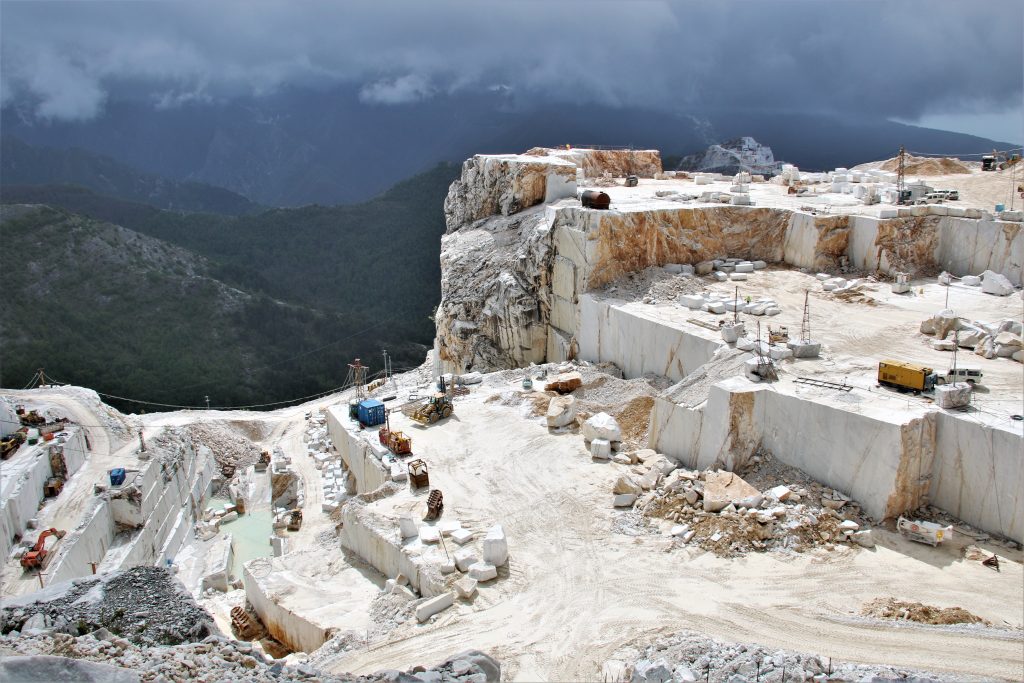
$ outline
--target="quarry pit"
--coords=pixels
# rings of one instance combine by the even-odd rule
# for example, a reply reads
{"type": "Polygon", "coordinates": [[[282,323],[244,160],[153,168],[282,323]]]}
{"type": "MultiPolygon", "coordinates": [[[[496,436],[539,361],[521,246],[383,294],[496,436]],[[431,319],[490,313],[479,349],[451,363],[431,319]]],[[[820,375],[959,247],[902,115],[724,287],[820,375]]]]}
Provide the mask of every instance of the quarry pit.
{"type": "Polygon", "coordinates": [[[275,412],[202,411],[122,416],[85,389],[57,387],[3,392],[5,402],[71,420],[61,441],[69,474],[63,492],[44,498],[51,442],[20,449],[4,465],[5,601],[76,578],[148,565],[169,566],[222,633],[232,635],[233,607],[245,612],[261,632],[246,638],[260,655],[341,675],[417,666],[472,647],[500,661],[502,680],[655,680],[657,652],[706,651],[705,663],[679,659],[698,677],[729,680],[723,652],[740,644],[799,663],[808,678],[815,674],[809,657],[847,663],[862,673],[927,672],[954,680],[1020,680],[1024,627],[1024,486],[1020,292],[1024,245],[1019,214],[989,212],[993,192],[981,171],[936,180],[961,189],[960,203],[906,207],[863,202],[861,196],[885,195],[887,176],[839,169],[826,178],[786,175],[786,184],[747,177],[667,175],[656,151],[534,150],[525,154],[478,156],[467,161],[445,204],[449,229],[442,242],[442,295],[434,350],[422,367],[370,391],[362,387],[275,412]],[[936,317],[959,321],[957,365],[982,371],[965,407],[942,408],[935,393],[904,393],[878,383],[878,362],[889,357],[946,372],[954,361],[947,339],[920,330],[936,317]],[[967,610],[985,623],[960,626],[895,623],[862,615],[864,604],[887,598],[967,610]],[[390,428],[412,437],[412,455],[391,454],[372,427],[350,418],[350,400],[381,398],[390,428]],[[21,571],[19,547],[50,525],[67,530],[42,573],[21,571]],[[455,390],[453,416],[423,426],[402,411],[436,390],[455,390]],[[896,530],[899,517],[937,522],[950,531],[937,547],[915,543],[896,530]],[[710,503],[721,477],[740,478],[754,493],[710,503]],[[582,208],[576,194],[586,189],[609,194],[610,210],[582,208]],[[409,461],[426,462],[430,485],[412,488],[409,461]],[[443,491],[443,514],[425,521],[430,490],[443,491]],[[129,469],[131,496],[108,481],[114,467],[129,469]],[[750,375],[759,354],[771,362],[776,379],[750,375]],[[289,531],[282,512],[302,510],[302,526],[289,531]],[[763,534],[748,543],[729,536],[742,527],[763,534]],[[561,391],[545,388],[558,377],[579,378],[561,391]],[[815,357],[792,357],[795,349],[820,344],[815,357]],[[273,454],[261,470],[252,455],[273,454]],[[724,327],[744,324],[731,342],[724,327]],[[998,573],[980,562],[997,556],[998,573]]]}

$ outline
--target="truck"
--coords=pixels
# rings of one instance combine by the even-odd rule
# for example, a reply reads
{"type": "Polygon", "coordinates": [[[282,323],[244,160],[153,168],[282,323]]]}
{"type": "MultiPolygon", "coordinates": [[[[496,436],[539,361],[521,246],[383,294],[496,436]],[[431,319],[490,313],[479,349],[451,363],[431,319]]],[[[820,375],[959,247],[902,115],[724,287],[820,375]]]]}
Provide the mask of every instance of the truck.
{"type": "Polygon", "coordinates": [[[877,378],[879,385],[892,387],[902,392],[910,391],[916,394],[926,391],[932,391],[937,382],[938,377],[932,368],[908,362],[892,360],[884,360],[879,362],[877,378]]]}

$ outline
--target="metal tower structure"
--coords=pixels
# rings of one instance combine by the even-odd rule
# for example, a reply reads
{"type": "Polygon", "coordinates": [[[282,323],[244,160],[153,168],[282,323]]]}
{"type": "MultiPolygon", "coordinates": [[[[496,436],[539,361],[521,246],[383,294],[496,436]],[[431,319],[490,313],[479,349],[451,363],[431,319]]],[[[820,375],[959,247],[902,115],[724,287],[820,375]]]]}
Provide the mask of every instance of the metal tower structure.
{"type": "Polygon", "coordinates": [[[356,391],[355,398],[359,401],[364,400],[367,396],[365,388],[367,367],[362,365],[358,357],[354,362],[348,365],[349,370],[346,378],[345,387],[354,386],[356,391]]]}
{"type": "Polygon", "coordinates": [[[762,347],[760,328],[760,324],[758,321],[757,326],[757,338],[755,350],[755,354],[757,359],[757,368],[756,373],[763,381],[776,381],[778,378],[774,365],[769,357],[765,357],[762,347]]]}
{"type": "Polygon", "coordinates": [[[898,158],[897,181],[897,204],[904,205],[905,179],[905,166],[906,156],[905,147],[901,145],[899,151],[898,158]]]}
{"type": "Polygon", "coordinates": [[[801,343],[806,344],[811,343],[810,319],[809,310],[809,290],[805,290],[805,298],[801,330],[801,343]]]}

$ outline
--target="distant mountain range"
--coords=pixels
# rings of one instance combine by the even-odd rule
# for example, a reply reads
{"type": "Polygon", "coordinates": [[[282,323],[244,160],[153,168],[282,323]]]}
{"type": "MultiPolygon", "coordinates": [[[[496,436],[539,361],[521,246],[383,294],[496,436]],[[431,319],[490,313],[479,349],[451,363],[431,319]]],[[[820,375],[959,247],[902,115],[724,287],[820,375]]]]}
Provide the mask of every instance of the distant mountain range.
{"type": "Polygon", "coordinates": [[[97,193],[126,200],[145,203],[158,208],[175,211],[206,212],[237,215],[257,211],[260,207],[237,193],[198,182],[173,180],[155,174],[143,172],[103,155],[80,148],[62,149],[30,145],[11,135],[2,135],[0,139],[0,190],[18,185],[46,185],[59,184],[76,185],[93,190],[97,193]]]}
{"type": "MultiPolygon", "coordinates": [[[[104,196],[82,186],[52,185],[5,186],[0,194],[0,234],[5,255],[4,297],[0,297],[0,385],[21,386],[41,366],[57,378],[115,394],[194,406],[208,393],[215,405],[266,403],[313,394],[339,386],[345,379],[344,365],[356,356],[377,369],[382,348],[388,348],[396,368],[420,365],[433,338],[432,315],[440,298],[439,243],[445,227],[441,205],[449,185],[459,172],[456,166],[439,165],[370,201],[349,206],[278,209],[237,216],[165,211],[145,204],[104,196]]],[[[118,403],[123,408],[136,411],[140,406],[118,403]]]]}
{"type": "MultiPolygon", "coordinates": [[[[1,121],[4,132],[32,144],[62,149],[81,148],[164,178],[219,186],[266,206],[290,206],[360,201],[379,194],[399,181],[446,161],[458,162],[474,153],[515,152],[539,145],[627,145],[659,148],[670,161],[737,137],[749,136],[772,148],[777,156],[808,170],[822,170],[892,157],[901,144],[916,152],[980,151],[1009,144],[978,137],[916,127],[883,120],[848,119],[820,114],[758,110],[755,105],[743,111],[664,112],[593,104],[526,106],[502,91],[441,94],[420,102],[385,106],[365,104],[354,87],[323,90],[292,88],[270,95],[156,110],[149,101],[112,101],[100,117],[86,122],[38,121],[15,103],[4,108],[1,121]]],[[[113,194],[109,189],[86,185],[102,193],[113,194]]],[[[48,182],[79,182],[52,177],[48,182]]]]}

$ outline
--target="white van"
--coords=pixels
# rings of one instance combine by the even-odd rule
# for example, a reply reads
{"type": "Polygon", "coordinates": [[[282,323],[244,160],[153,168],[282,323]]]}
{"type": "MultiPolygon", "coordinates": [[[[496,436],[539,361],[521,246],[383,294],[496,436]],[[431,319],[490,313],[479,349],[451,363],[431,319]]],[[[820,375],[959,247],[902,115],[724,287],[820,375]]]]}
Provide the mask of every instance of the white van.
{"type": "Polygon", "coordinates": [[[983,373],[980,369],[963,367],[956,367],[958,368],[948,370],[946,374],[939,377],[938,384],[949,384],[959,382],[966,382],[972,385],[982,382],[983,373]]]}

